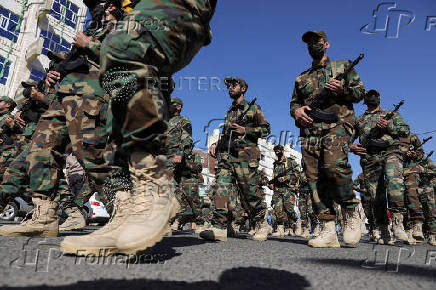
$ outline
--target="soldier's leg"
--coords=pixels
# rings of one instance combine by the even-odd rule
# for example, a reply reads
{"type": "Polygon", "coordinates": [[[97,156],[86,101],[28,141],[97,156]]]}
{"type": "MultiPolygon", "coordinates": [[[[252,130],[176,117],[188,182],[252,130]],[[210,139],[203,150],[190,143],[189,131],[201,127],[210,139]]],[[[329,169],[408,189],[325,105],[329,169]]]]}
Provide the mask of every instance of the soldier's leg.
{"type": "Polygon", "coordinates": [[[278,225],[284,225],[286,217],[286,214],[284,209],[283,198],[282,194],[277,191],[277,192],[274,193],[275,197],[274,205],[273,207],[276,219],[278,225]]]}
{"type": "Polygon", "coordinates": [[[294,206],[296,205],[296,196],[294,192],[288,189],[287,190],[283,192],[283,206],[291,224],[290,226],[297,221],[297,214],[296,214],[294,206]]]}
{"type": "Polygon", "coordinates": [[[309,215],[308,210],[307,197],[304,195],[300,193],[299,195],[298,202],[298,206],[300,214],[300,217],[302,225],[303,228],[308,227],[308,223],[309,215]]]}
{"type": "Polygon", "coordinates": [[[229,206],[231,199],[231,189],[233,178],[232,168],[230,164],[226,162],[222,162],[219,168],[216,173],[216,183],[214,187],[213,198],[213,217],[211,221],[213,226],[220,229],[226,229],[228,216],[229,206]]]}
{"type": "Polygon", "coordinates": [[[429,238],[430,239],[432,235],[436,235],[436,211],[435,194],[432,186],[430,185],[425,185],[427,186],[422,186],[419,191],[419,197],[423,207],[423,212],[425,219],[425,228],[428,230],[429,238]]]}
{"type": "Polygon", "coordinates": [[[410,234],[418,241],[422,241],[424,237],[422,229],[424,218],[422,207],[422,205],[420,201],[418,192],[419,188],[419,175],[417,172],[413,172],[413,168],[405,168],[403,173],[405,190],[405,203],[407,211],[405,216],[405,220],[404,224],[407,231],[410,236],[410,234]]]}

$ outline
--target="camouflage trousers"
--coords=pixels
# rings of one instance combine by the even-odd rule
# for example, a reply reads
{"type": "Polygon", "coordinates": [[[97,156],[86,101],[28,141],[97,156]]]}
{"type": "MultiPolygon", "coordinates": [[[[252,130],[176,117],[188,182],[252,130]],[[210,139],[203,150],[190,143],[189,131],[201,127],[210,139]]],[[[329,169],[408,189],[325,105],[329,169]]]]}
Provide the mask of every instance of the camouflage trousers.
{"type": "Polygon", "coordinates": [[[304,169],[312,192],[313,204],[318,219],[323,220],[334,220],[335,216],[334,201],[345,208],[355,208],[359,202],[352,189],[352,171],[351,166],[348,161],[348,157],[350,137],[349,133],[343,125],[339,125],[329,130],[324,130],[319,134],[301,138],[301,144],[302,158],[304,162],[303,170],[304,169]]]}
{"type": "MultiPolygon", "coordinates": [[[[106,104],[103,99],[96,96],[73,96],[63,96],[61,103],[58,99],[53,100],[48,109],[41,117],[32,139],[30,153],[27,158],[29,165],[30,188],[32,192],[49,196],[54,199],[59,189],[59,180],[63,174],[62,171],[64,167],[67,150],[71,149],[90,177],[96,180],[102,179],[99,167],[104,162],[103,155],[106,144],[105,115],[106,104]]],[[[90,197],[93,191],[89,186],[82,188],[83,196],[90,197]]],[[[86,198],[80,198],[76,201],[81,207],[86,198]]]]}
{"type": "Polygon", "coordinates": [[[101,47],[100,76],[101,85],[111,97],[113,118],[112,130],[111,134],[117,138],[116,149],[127,155],[134,149],[143,150],[156,155],[164,155],[166,150],[166,143],[163,135],[167,127],[169,98],[172,90],[171,79],[172,75],[187,65],[209,38],[201,18],[188,9],[184,0],[165,0],[163,1],[140,1],[135,7],[104,40],[101,47]],[[158,19],[166,29],[146,29],[143,24],[150,19],[158,19]]]}
{"type": "Polygon", "coordinates": [[[14,144],[5,146],[2,147],[0,153],[0,180],[2,180],[5,172],[6,170],[10,165],[10,164],[19,153],[19,144],[16,143],[18,142],[14,142],[14,144]]]}
{"type": "MultiPolygon", "coordinates": [[[[374,203],[371,197],[367,194],[365,194],[361,193],[361,201],[364,212],[368,222],[369,230],[371,230],[375,229],[375,220],[374,207],[374,203]]],[[[379,191],[380,189],[385,192],[386,192],[384,186],[379,186],[379,191]]],[[[384,193],[379,193],[382,194],[384,193]]]]}
{"type": "Polygon", "coordinates": [[[420,202],[421,202],[423,210],[424,222],[424,231],[426,231],[430,234],[436,234],[436,203],[435,194],[433,186],[429,183],[423,182],[419,187],[418,193],[420,202]]]}
{"type": "Polygon", "coordinates": [[[421,202],[420,201],[418,192],[419,190],[419,178],[420,166],[413,164],[406,164],[403,173],[404,182],[405,190],[405,202],[407,207],[408,213],[407,218],[408,216],[408,221],[412,222],[419,221],[423,221],[424,219],[421,202]]]}
{"type": "Polygon", "coordinates": [[[231,207],[232,196],[236,196],[234,188],[230,185],[235,184],[241,204],[244,209],[255,223],[264,219],[266,212],[266,204],[264,200],[264,193],[260,185],[260,175],[257,169],[258,165],[258,159],[251,159],[249,155],[248,151],[241,150],[238,159],[231,156],[227,156],[219,161],[216,174],[216,182],[213,195],[214,202],[214,206],[212,224],[224,230],[227,226],[229,211],[236,209],[231,207]]]}
{"type": "Polygon", "coordinates": [[[202,218],[201,205],[199,193],[199,182],[198,178],[188,177],[182,177],[180,183],[176,187],[176,196],[181,206],[180,217],[183,222],[202,222],[202,218]]]}
{"type": "Polygon", "coordinates": [[[367,155],[361,159],[361,164],[365,178],[367,181],[367,189],[368,195],[372,198],[374,211],[377,225],[384,225],[388,223],[388,220],[386,206],[386,192],[387,190],[388,202],[388,208],[391,213],[398,213],[405,214],[406,212],[404,205],[404,191],[403,168],[403,157],[401,153],[395,152],[382,152],[374,154],[367,155]],[[387,189],[385,190],[380,190],[380,186],[387,189]]]}
{"type": "Polygon", "coordinates": [[[296,196],[295,192],[291,191],[291,189],[287,187],[283,188],[279,188],[275,189],[272,199],[271,203],[276,217],[277,223],[280,225],[284,225],[289,218],[291,224],[297,220],[297,216],[294,208],[296,201],[296,196]]]}
{"type": "Polygon", "coordinates": [[[298,207],[300,214],[300,218],[303,226],[308,226],[309,222],[309,218],[312,220],[311,214],[313,213],[312,207],[312,203],[310,195],[306,194],[308,195],[302,194],[300,192],[298,199],[298,207]]]}

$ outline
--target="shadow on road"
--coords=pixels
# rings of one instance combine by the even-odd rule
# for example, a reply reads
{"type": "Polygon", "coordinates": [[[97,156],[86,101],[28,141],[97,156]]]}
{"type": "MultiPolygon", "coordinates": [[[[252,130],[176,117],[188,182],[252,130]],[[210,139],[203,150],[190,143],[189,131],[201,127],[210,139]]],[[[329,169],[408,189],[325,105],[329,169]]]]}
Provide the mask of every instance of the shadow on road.
{"type": "Polygon", "coordinates": [[[102,280],[79,282],[77,284],[58,286],[43,286],[19,287],[1,288],[4,289],[28,289],[69,290],[78,289],[83,290],[94,289],[136,289],[159,290],[163,289],[192,290],[202,289],[213,290],[221,290],[232,289],[244,290],[287,289],[303,289],[310,286],[310,283],[301,275],[282,270],[269,269],[252,267],[246,268],[236,268],[224,271],[221,275],[218,282],[212,281],[187,282],[181,281],[168,281],[141,279],[133,280],[102,280]]]}
{"type": "Polygon", "coordinates": [[[293,243],[295,244],[306,245],[307,247],[308,239],[306,239],[294,237],[281,238],[275,237],[268,237],[268,240],[282,242],[293,243]]]}
{"type": "Polygon", "coordinates": [[[426,278],[435,279],[436,275],[436,270],[433,266],[429,266],[425,267],[406,264],[400,264],[388,263],[381,265],[371,265],[371,263],[366,264],[364,260],[346,259],[332,259],[310,258],[306,258],[304,259],[300,259],[307,262],[337,266],[339,272],[341,268],[350,268],[366,270],[371,271],[378,271],[389,272],[393,274],[402,274],[411,275],[419,277],[426,278]]]}

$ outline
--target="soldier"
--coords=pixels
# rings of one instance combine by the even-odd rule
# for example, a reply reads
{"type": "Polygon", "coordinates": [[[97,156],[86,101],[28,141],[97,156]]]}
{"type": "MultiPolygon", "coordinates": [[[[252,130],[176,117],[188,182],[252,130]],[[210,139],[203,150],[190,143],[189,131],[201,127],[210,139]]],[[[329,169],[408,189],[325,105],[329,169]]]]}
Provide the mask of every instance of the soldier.
{"type": "Polygon", "coordinates": [[[299,178],[299,183],[298,206],[300,214],[301,232],[299,233],[295,233],[296,235],[305,238],[310,238],[309,223],[309,217],[312,224],[312,227],[315,231],[316,226],[316,222],[313,216],[312,204],[310,192],[310,189],[307,183],[307,179],[304,173],[305,172],[301,172],[299,178]]]}
{"type": "Polygon", "coordinates": [[[405,224],[407,229],[409,240],[415,239],[418,242],[422,242],[424,239],[422,228],[424,217],[421,203],[419,199],[419,173],[422,172],[422,166],[419,165],[419,161],[421,161],[424,156],[424,152],[420,140],[416,135],[411,133],[405,140],[406,146],[404,146],[409,148],[404,148],[406,152],[404,163],[404,169],[403,173],[405,189],[405,200],[407,208],[407,219],[405,224]]]}
{"type": "Polygon", "coordinates": [[[274,149],[277,159],[274,163],[273,179],[268,184],[270,189],[275,191],[272,198],[274,205],[274,210],[277,220],[278,227],[277,228],[277,233],[274,233],[273,236],[284,237],[285,235],[285,229],[284,227],[285,221],[289,216],[290,224],[297,222],[297,216],[294,208],[296,201],[298,174],[298,165],[293,158],[284,156],[284,149],[282,145],[276,145],[274,149]]]}
{"type": "MultiPolygon", "coordinates": [[[[374,203],[366,188],[366,183],[365,178],[363,173],[360,173],[354,181],[353,184],[353,190],[354,190],[360,193],[361,203],[364,210],[365,215],[368,221],[368,229],[370,233],[370,241],[378,241],[380,237],[379,231],[375,224],[374,207],[374,203]]],[[[381,193],[379,194],[383,194],[385,187],[380,185],[381,193]]]]}
{"type": "Polygon", "coordinates": [[[6,96],[0,97],[0,166],[0,180],[3,180],[3,175],[6,169],[9,165],[13,158],[17,153],[18,148],[14,136],[17,132],[15,129],[15,123],[11,113],[15,109],[16,105],[15,101],[10,98],[6,96]]]}
{"type": "Polygon", "coordinates": [[[420,166],[422,166],[422,170],[419,176],[419,187],[418,191],[419,199],[422,205],[423,209],[423,213],[425,220],[424,222],[425,228],[428,233],[428,243],[433,246],[436,246],[436,204],[435,193],[434,188],[436,184],[436,167],[433,162],[429,157],[425,157],[420,163],[420,166]]]}
{"type": "Polygon", "coordinates": [[[260,185],[260,175],[258,170],[260,154],[257,144],[258,139],[267,136],[270,132],[270,126],[263,114],[259,105],[247,102],[244,98],[249,85],[242,79],[229,77],[224,80],[233,101],[232,105],[226,114],[223,132],[216,149],[218,156],[218,169],[216,173],[216,184],[214,194],[214,208],[212,221],[213,227],[200,233],[200,237],[209,240],[227,241],[227,222],[232,192],[228,184],[236,183],[240,200],[243,207],[249,213],[249,217],[254,220],[256,230],[252,239],[264,242],[267,238],[269,228],[266,219],[266,205],[264,201],[264,193],[260,185]]]}
{"type": "MultiPolygon", "coordinates": [[[[46,77],[46,84],[53,87],[55,83],[60,82],[55,99],[51,102],[48,110],[42,115],[32,139],[30,153],[27,157],[29,164],[28,172],[30,181],[30,187],[35,208],[31,222],[15,226],[4,226],[0,228],[0,234],[7,236],[57,236],[59,231],[58,218],[56,212],[58,208],[59,181],[63,175],[62,170],[65,164],[66,150],[70,146],[75,154],[92,176],[95,163],[100,157],[103,150],[96,150],[100,146],[106,146],[106,137],[99,135],[106,131],[97,126],[104,126],[105,93],[98,83],[100,47],[101,42],[116,23],[116,18],[121,4],[114,0],[108,0],[106,4],[94,4],[93,17],[95,23],[104,22],[104,26],[97,25],[96,29],[88,29],[92,36],[88,36],[81,32],[77,33],[74,43],[73,51],[65,58],[64,62],[60,61],[54,69],[60,71],[50,71],[46,77]],[[97,19],[95,8],[100,12],[103,7],[103,18],[97,19]],[[92,123],[94,129],[89,133],[88,122],[92,123]]],[[[93,192],[89,188],[89,195],[93,192]]],[[[101,173],[97,169],[97,175],[101,173]]]]}
{"type": "Polygon", "coordinates": [[[313,60],[312,67],[297,77],[290,105],[290,113],[300,127],[301,147],[304,164],[304,169],[312,193],[312,197],[318,218],[321,224],[322,231],[318,237],[309,240],[308,245],[314,247],[339,247],[335,226],[335,216],[334,201],[341,205],[345,220],[344,243],[351,245],[358,243],[361,237],[360,222],[360,216],[357,210],[358,201],[351,187],[352,181],[352,170],[348,160],[348,144],[353,131],[352,126],[354,119],[353,103],[359,103],[363,97],[364,87],[358,75],[354,70],[346,76],[345,80],[339,81],[334,78],[346,69],[348,62],[344,61],[330,61],[326,54],[326,50],[331,46],[324,31],[307,31],[302,38],[303,42],[307,43],[308,50],[313,60]],[[337,112],[337,121],[320,119],[310,117],[310,105],[314,99],[323,89],[329,90],[330,94],[322,109],[331,112],[337,112]]]}
{"type": "Polygon", "coordinates": [[[352,145],[350,150],[357,155],[362,156],[360,161],[367,184],[366,188],[374,203],[376,223],[379,228],[381,233],[381,237],[377,242],[381,244],[392,244],[392,239],[391,234],[388,228],[388,220],[386,208],[385,192],[379,190],[379,186],[383,186],[383,179],[386,178],[386,184],[388,199],[388,208],[391,213],[393,224],[393,235],[398,239],[407,242],[408,238],[403,226],[403,215],[405,214],[404,195],[403,166],[404,157],[399,147],[401,138],[407,137],[409,133],[409,128],[399,113],[394,112],[393,116],[389,121],[384,118],[392,112],[380,108],[380,93],[375,90],[369,90],[365,95],[364,99],[367,109],[364,114],[358,117],[355,122],[355,138],[359,137],[360,143],[352,145]],[[380,136],[374,137],[372,134],[373,130],[379,130],[380,136]],[[376,138],[381,141],[381,145],[377,145],[376,141],[370,138],[376,138]]]}
{"type": "Polygon", "coordinates": [[[123,157],[114,160],[116,165],[128,168],[130,175],[128,179],[134,183],[132,193],[120,187],[117,193],[117,210],[108,224],[100,230],[89,235],[78,237],[67,237],[61,244],[61,250],[67,253],[86,255],[92,253],[99,255],[108,255],[116,252],[131,254],[152,246],[161,239],[167,230],[169,220],[176,215],[179,205],[173,194],[169,172],[166,163],[166,153],[167,149],[165,133],[167,127],[169,99],[171,91],[164,83],[168,81],[174,73],[186,66],[200,49],[211,42],[211,31],[209,25],[216,6],[216,0],[163,0],[159,1],[134,1],[129,9],[133,8],[129,14],[123,18],[121,25],[109,35],[102,45],[100,56],[101,60],[100,79],[102,86],[111,98],[112,126],[111,136],[117,143],[113,156],[123,157]],[[157,27],[146,27],[150,20],[158,24],[157,27]]]}

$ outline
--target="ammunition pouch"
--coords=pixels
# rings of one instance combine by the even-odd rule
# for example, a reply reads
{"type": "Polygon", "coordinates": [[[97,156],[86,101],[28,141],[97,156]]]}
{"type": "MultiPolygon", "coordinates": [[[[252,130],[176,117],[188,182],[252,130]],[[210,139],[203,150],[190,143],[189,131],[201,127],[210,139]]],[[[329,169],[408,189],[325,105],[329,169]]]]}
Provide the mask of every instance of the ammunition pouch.
{"type": "Polygon", "coordinates": [[[339,121],[339,118],[336,112],[327,112],[322,110],[318,108],[316,108],[309,112],[309,116],[317,123],[321,122],[328,123],[335,123],[339,121]]]}

